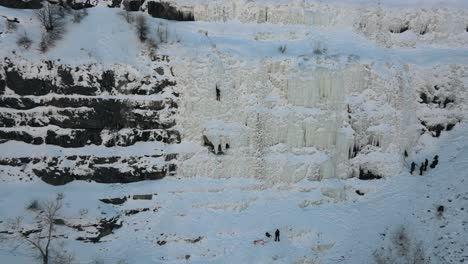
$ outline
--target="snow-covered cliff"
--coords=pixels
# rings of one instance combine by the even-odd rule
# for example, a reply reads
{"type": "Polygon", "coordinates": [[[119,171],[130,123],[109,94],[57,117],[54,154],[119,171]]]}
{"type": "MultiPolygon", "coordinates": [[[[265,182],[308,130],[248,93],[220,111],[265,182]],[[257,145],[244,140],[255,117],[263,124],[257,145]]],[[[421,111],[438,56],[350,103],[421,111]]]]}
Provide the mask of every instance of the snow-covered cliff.
{"type": "MultiPolygon", "coordinates": [[[[2,96],[2,127],[0,133],[4,158],[18,158],[26,155],[16,150],[18,142],[29,144],[40,153],[49,149],[65,153],[69,147],[80,153],[94,153],[94,145],[108,157],[116,146],[126,147],[118,150],[126,156],[142,156],[163,155],[140,164],[159,164],[158,169],[172,174],[184,177],[202,176],[219,177],[251,177],[277,181],[319,180],[329,178],[378,178],[398,174],[426,144],[463,121],[466,113],[466,78],[467,8],[454,2],[450,5],[393,6],[388,1],[381,4],[302,1],[177,1],[158,4],[153,1],[102,2],[90,10],[90,16],[78,25],[73,25],[56,46],[45,54],[15,46],[15,41],[22,31],[37,40],[40,29],[31,10],[13,11],[3,8],[10,18],[20,18],[16,32],[5,29],[1,40],[7,48],[0,53],[5,59],[0,73],[2,96]],[[194,20],[196,22],[172,22],[147,16],[150,38],[166,40],[158,46],[159,58],[149,59],[147,47],[136,39],[133,26],[126,23],[120,9],[144,10],[154,17],[194,20]],[[83,44],[76,42],[80,38],[89,39],[83,44]],[[108,23],[98,23],[103,16],[108,23]]],[[[81,166],[71,162],[67,170],[50,170],[57,178],[66,177],[81,166]]],[[[138,179],[147,179],[132,164],[123,168],[138,179]]],[[[38,172],[34,165],[26,170],[38,172]]]]}

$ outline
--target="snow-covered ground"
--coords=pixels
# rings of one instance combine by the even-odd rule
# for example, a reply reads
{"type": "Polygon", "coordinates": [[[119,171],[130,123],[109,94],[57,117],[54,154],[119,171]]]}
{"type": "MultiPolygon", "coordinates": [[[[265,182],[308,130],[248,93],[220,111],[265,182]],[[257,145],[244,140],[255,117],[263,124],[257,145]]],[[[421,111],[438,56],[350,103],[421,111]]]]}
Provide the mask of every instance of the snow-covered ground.
{"type": "MultiPolygon", "coordinates": [[[[47,59],[72,67],[91,65],[93,75],[111,67],[120,78],[129,72],[132,80],[149,80],[145,87],[152,88],[154,79],[144,79],[162,65],[165,76],[177,83],[169,92],[156,95],[98,94],[99,99],[131,100],[146,106],[157,100],[174,100],[178,105],[177,114],[168,111],[157,118],[175,120],[175,129],[181,133],[181,143],[139,142],[127,147],[94,145],[72,148],[44,144],[34,145],[11,140],[0,143],[0,158],[91,156],[100,157],[146,157],[140,161],[150,166],[164,161],[151,155],[178,154],[175,176],[129,184],[99,184],[92,182],[75,181],[63,186],[49,186],[33,175],[31,163],[16,167],[0,164],[0,231],[4,231],[10,218],[31,214],[24,208],[31,200],[52,198],[56,193],[65,193],[63,216],[68,226],[95,224],[101,219],[119,216],[123,226],[96,244],[77,241],[78,237],[95,235],[93,227],[81,231],[61,226],[59,232],[67,237],[65,247],[76,255],[78,263],[92,263],[95,259],[114,264],[121,260],[138,263],[373,263],[372,254],[383,243],[382,238],[400,225],[405,226],[424,246],[433,263],[459,263],[468,260],[468,221],[468,128],[466,117],[468,113],[468,7],[466,1],[367,1],[363,0],[303,1],[241,1],[173,0],[173,5],[194,12],[195,22],[177,22],[147,17],[150,38],[168,40],[158,44],[157,54],[169,58],[163,63],[152,61],[147,45],[139,41],[133,25],[127,23],[120,9],[109,9],[102,0],[78,25],[67,20],[65,35],[47,53],[38,51],[41,29],[32,10],[16,10],[0,7],[0,15],[20,20],[16,30],[8,30],[0,16],[0,58],[7,57],[29,77],[56,78],[50,71],[36,71],[47,59]],[[411,161],[419,163],[440,155],[439,165],[421,177],[408,174],[411,161]],[[151,201],[129,199],[122,205],[105,204],[98,199],[129,197],[136,194],[153,194],[151,201]],[[274,233],[277,227],[281,230],[281,242],[267,241],[266,245],[253,245],[254,240],[265,239],[264,232],[274,233]],[[17,46],[16,41],[25,32],[34,41],[29,51],[17,46]],[[371,181],[357,180],[362,168],[385,178],[371,181]],[[146,209],[136,214],[125,215],[132,209],[146,209]],[[446,209],[439,217],[436,210],[442,204],[446,209]],[[442,133],[436,137],[438,125],[442,126],[442,133]],[[216,97],[216,89],[220,90],[220,101],[216,97]]],[[[32,254],[26,245],[11,251],[13,243],[0,243],[1,263],[32,263],[32,254]]],[[[43,137],[50,129],[64,135],[72,130],[51,125],[37,128],[2,126],[1,131],[20,131],[43,137]]],[[[28,98],[40,103],[62,97],[87,99],[88,96],[50,94],[20,96],[7,87],[1,97],[28,98]]],[[[31,110],[0,108],[1,113],[54,113],[54,106],[41,107],[31,110]]],[[[87,172],[67,161],[60,165],[87,172]]],[[[124,91],[133,89],[137,83],[124,85],[124,91]]],[[[136,109],[143,116],[146,109],[136,109]]]]}
{"type": "MultiPolygon", "coordinates": [[[[466,249],[468,241],[466,234],[468,230],[468,184],[467,177],[468,161],[468,128],[463,126],[442,137],[433,152],[423,154],[428,155],[439,154],[441,164],[423,176],[411,176],[407,171],[400,175],[377,181],[343,180],[325,180],[321,182],[304,181],[294,184],[271,184],[261,181],[242,179],[229,179],[217,180],[205,178],[168,178],[158,181],[111,185],[77,182],[55,188],[41,182],[31,183],[3,183],[0,187],[0,221],[6,222],[6,218],[25,214],[24,206],[32,199],[47,199],[62,191],[65,195],[64,219],[70,223],[94,222],[100,218],[114,216],[127,209],[150,208],[149,211],[122,217],[123,227],[103,239],[103,243],[93,244],[73,240],[81,234],[64,227],[58,232],[67,234],[67,248],[74,251],[81,263],[88,263],[97,258],[109,263],[115,263],[122,258],[131,263],[186,263],[185,255],[190,255],[189,263],[372,263],[371,253],[381,244],[381,234],[387,233],[399,225],[405,226],[417,239],[422,241],[428,253],[442,257],[433,257],[433,263],[457,263],[467,259],[466,249]],[[121,197],[135,194],[154,194],[151,201],[129,200],[120,207],[102,203],[97,199],[121,197]],[[265,239],[264,232],[273,233],[277,227],[281,232],[281,242],[277,243],[270,240],[264,245],[254,245],[253,240],[265,239]],[[438,218],[436,210],[439,205],[445,206],[445,213],[438,218]],[[85,209],[89,212],[84,215],[79,214],[80,209],[85,209]],[[189,241],[199,237],[201,241],[193,243],[189,241]],[[363,192],[363,196],[356,195],[355,190],[363,192]],[[158,241],[166,241],[165,245],[158,245],[158,241]]],[[[31,263],[26,249],[11,253],[7,244],[3,244],[0,251],[4,263],[31,263]]]]}

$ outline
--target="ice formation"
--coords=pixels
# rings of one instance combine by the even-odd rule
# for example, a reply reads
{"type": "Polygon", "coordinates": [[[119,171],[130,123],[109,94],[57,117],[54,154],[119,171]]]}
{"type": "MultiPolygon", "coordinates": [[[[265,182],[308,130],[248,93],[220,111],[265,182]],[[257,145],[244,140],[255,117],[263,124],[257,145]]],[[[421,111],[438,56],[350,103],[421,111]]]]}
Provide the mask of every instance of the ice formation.
{"type": "Polygon", "coordinates": [[[388,64],[384,73],[374,70],[370,65],[363,63],[339,63],[332,60],[325,62],[317,61],[306,67],[298,67],[298,61],[265,60],[255,68],[244,68],[230,65],[233,58],[193,58],[207,72],[198,75],[200,68],[194,69],[190,67],[195,61],[179,65],[174,69],[183,81],[178,86],[183,97],[180,116],[183,138],[190,138],[196,141],[205,136],[214,147],[212,152],[201,146],[195,151],[181,155],[178,174],[185,176],[201,175],[217,177],[247,177],[252,175],[273,180],[294,181],[306,178],[311,179],[358,177],[362,167],[382,176],[396,174],[403,166],[403,152],[409,151],[418,138],[416,112],[405,108],[415,106],[414,90],[401,77],[408,68],[388,64]],[[215,86],[221,90],[221,101],[216,101],[215,86]],[[406,101],[399,99],[410,94],[406,101]]]}

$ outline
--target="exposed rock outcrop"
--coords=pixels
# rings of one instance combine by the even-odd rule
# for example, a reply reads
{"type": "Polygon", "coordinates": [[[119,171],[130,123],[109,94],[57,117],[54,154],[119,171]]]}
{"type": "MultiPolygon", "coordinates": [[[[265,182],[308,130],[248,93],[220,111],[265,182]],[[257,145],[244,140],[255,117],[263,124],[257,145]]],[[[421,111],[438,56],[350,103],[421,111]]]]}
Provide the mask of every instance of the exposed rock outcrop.
{"type": "Polygon", "coordinates": [[[157,18],[161,18],[170,20],[183,21],[194,21],[194,15],[190,12],[178,10],[177,8],[165,2],[159,2],[151,1],[147,3],[147,5],[148,13],[152,16],[157,18]]]}
{"type": "Polygon", "coordinates": [[[9,8],[26,9],[40,9],[42,6],[42,0],[32,0],[28,1],[20,0],[0,0],[0,6],[4,6],[9,8]]]}
{"type": "Polygon", "coordinates": [[[0,107],[5,110],[0,112],[0,144],[11,142],[21,142],[33,145],[53,146],[63,148],[84,148],[92,145],[102,149],[114,147],[128,147],[140,143],[160,143],[153,146],[155,154],[144,153],[125,157],[102,155],[93,151],[88,154],[72,155],[54,151],[38,156],[15,155],[10,156],[5,152],[0,158],[0,166],[24,166],[29,173],[36,175],[46,182],[55,185],[65,184],[74,180],[91,180],[104,183],[131,182],[152,179],[159,179],[167,175],[175,173],[176,167],[174,161],[177,157],[176,153],[166,153],[164,146],[181,143],[180,133],[174,128],[176,124],[174,116],[178,107],[172,86],[176,84],[173,76],[166,76],[160,73],[169,72],[168,57],[162,57],[155,61],[158,71],[150,75],[144,75],[127,65],[116,65],[107,69],[95,64],[72,67],[51,61],[35,64],[24,62],[13,63],[9,58],[0,64],[0,107]]]}

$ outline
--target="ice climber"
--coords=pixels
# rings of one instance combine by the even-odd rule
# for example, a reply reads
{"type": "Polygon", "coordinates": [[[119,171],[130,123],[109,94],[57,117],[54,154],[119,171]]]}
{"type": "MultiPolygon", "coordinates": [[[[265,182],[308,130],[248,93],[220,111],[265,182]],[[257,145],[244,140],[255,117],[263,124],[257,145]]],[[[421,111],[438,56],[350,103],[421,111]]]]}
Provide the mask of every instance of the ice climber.
{"type": "Polygon", "coordinates": [[[275,241],[278,241],[279,243],[280,239],[280,232],[278,228],[275,232],[275,241]]]}
{"type": "Polygon", "coordinates": [[[421,163],[420,168],[420,175],[423,175],[424,167],[424,163],[421,163]]]}
{"type": "Polygon", "coordinates": [[[428,161],[428,160],[426,157],[424,164],[424,171],[427,171],[428,161]]]}
{"type": "Polygon", "coordinates": [[[216,100],[219,101],[220,101],[220,90],[216,84],[216,100]]]}

